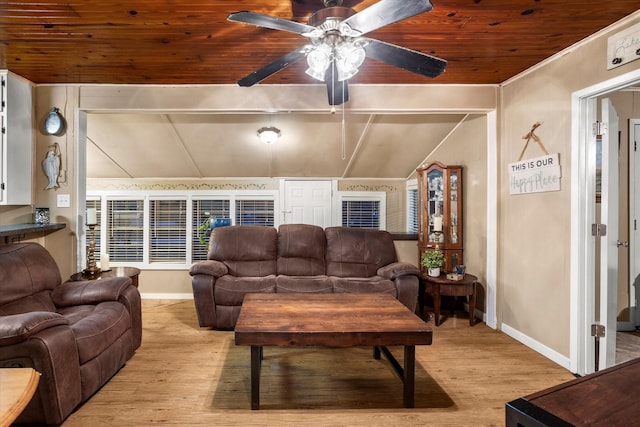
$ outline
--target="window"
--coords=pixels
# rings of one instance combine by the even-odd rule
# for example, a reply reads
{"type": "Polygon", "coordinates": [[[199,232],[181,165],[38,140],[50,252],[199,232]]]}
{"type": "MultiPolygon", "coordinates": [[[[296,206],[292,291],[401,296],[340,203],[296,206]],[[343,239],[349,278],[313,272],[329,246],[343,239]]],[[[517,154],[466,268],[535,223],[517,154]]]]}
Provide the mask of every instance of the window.
{"type": "Polygon", "coordinates": [[[359,228],[386,229],[386,192],[362,191],[345,191],[337,193],[337,201],[340,212],[337,213],[341,216],[336,220],[340,221],[342,226],[359,228]]]}
{"type": "Polygon", "coordinates": [[[150,242],[149,249],[149,262],[157,262],[182,263],[186,262],[186,235],[187,229],[186,200],[170,200],[161,199],[157,200],[150,200],[149,209],[149,228],[150,234],[149,238],[150,242]]]}
{"type": "Polygon", "coordinates": [[[342,226],[348,227],[380,229],[380,205],[379,201],[369,200],[342,200],[342,226]]]}
{"type": "Polygon", "coordinates": [[[143,262],[144,246],[144,205],[143,200],[107,200],[107,248],[106,252],[110,254],[110,260],[114,262],[143,262]]]}
{"type": "Polygon", "coordinates": [[[211,217],[216,218],[230,218],[230,200],[192,200],[193,215],[192,226],[192,261],[198,261],[206,259],[208,251],[208,238],[204,232],[199,230],[200,225],[205,222],[207,218],[211,217]],[[201,242],[201,237],[204,242],[201,242]]]}
{"type": "Polygon", "coordinates": [[[236,200],[236,216],[235,224],[237,225],[250,224],[268,226],[274,226],[274,200],[236,200]]]}
{"type": "Polygon", "coordinates": [[[418,195],[418,188],[407,188],[407,232],[412,233],[418,233],[419,227],[418,195]]]}
{"type": "Polygon", "coordinates": [[[198,228],[209,216],[218,219],[231,219],[233,224],[253,224],[275,226],[279,220],[275,207],[277,203],[277,192],[271,190],[191,191],[134,191],[95,191],[87,194],[86,207],[96,207],[99,225],[96,229],[96,256],[99,250],[110,255],[110,261],[117,265],[130,265],[150,269],[184,269],[194,262],[206,259],[208,251],[208,236],[198,228]],[[200,243],[200,236],[205,241],[200,243]]]}

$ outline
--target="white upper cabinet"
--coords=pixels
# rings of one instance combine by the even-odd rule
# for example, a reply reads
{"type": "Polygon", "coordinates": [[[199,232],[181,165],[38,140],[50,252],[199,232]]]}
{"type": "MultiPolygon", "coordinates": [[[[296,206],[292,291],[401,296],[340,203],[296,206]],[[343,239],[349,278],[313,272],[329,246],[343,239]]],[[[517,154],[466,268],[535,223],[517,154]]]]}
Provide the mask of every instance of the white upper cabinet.
{"type": "Polygon", "coordinates": [[[5,70],[0,70],[0,101],[0,125],[1,129],[0,170],[0,205],[27,205],[32,204],[33,160],[34,147],[33,128],[33,89],[30,83],[5,70]]]}

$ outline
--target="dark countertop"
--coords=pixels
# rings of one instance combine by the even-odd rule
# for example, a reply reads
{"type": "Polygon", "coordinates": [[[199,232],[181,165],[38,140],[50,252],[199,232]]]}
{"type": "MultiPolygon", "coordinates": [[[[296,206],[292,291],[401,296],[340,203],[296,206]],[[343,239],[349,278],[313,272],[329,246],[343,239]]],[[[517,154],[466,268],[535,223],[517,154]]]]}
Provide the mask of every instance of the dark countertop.
{"type": "Polygon", "coordinates": [[[67,224],[61,223],[55,223],[43,225],[31,223],[26,224],[20,224],[0,225],[0,238],[4,238],[4,243],[10,243],[9,238],[12,237],[17,237],[22,238],[28,234],[45,233],[43,234],[65,228],[67,224]]]}
{"type": "Polygon", "coordinates": [[[394,240],[413,240],[417,241],[418,239],[418,235],[417,233],[399,232],[390,232],[394,240]]]}

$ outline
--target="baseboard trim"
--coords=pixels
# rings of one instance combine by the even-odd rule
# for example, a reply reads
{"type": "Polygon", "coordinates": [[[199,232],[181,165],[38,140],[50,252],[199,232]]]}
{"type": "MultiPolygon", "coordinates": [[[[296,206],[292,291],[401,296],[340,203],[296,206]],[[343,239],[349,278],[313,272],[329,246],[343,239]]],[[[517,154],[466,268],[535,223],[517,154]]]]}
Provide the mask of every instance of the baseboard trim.
{"type": "Polygon", "coordinates": [[[141,299],[165,299],[186,300],[193,300],[193,293],[141,293],[141,299]]]}
{"type": "Polygon", "coordinates": [[[551,360],[566,369],[570,371],[570,359],[567,357],[544,345],[528,336],[513,328],[508,325],[503,323],[501,326],[501,331],[507,335],[513,338],[537,352],[551,360]]]}

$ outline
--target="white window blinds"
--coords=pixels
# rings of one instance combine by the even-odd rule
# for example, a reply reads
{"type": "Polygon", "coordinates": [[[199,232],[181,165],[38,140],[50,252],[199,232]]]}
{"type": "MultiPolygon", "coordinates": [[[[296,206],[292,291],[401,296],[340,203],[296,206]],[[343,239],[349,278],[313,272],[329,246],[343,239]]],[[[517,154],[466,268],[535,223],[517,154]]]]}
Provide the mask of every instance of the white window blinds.
{"type": "Polygon", "coordinates": [[[187,227],[186,200],[171,200],[161,199],[159,200],[150,200],[149,205],[149,223],[150,237],[149,262],[162,262],[177,263],[186,261],[186,235],[187,227]]]}
{"type": "Polygon", "coordinates": [[[274,226],[274,200],[236,200],[236,216],[235,225],[253,224],[255,225],[274,226]]]}
{"type": "Polygon", "coordinates": [[[144,236],[144,205],[143,200],[107,200],[107,251],[110,255],[110,260],[116,262],[143,262],[144,236]]]}
{"type": "Polygon", "coordinates": [[[348,227],[380,229],[380,202],[376,200],[342,200],[342,226],[348,227]]]}
{"type": "Polygon", "coordinates": [[[408,199],[407,208],[407,232],[412,233],[418,233],[419,226],[418,224],[419,220],[418,205],[418,190],[415,188],[407,190],[407,195],[408,199]]]}

